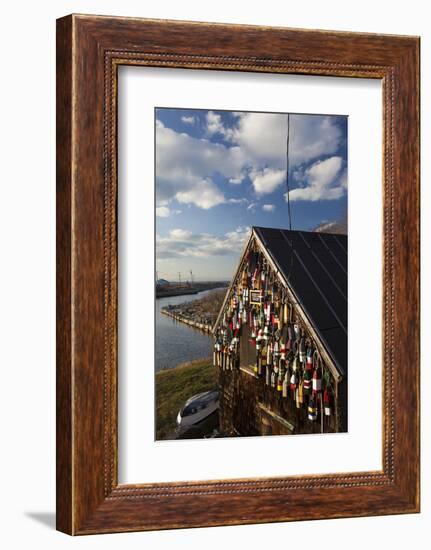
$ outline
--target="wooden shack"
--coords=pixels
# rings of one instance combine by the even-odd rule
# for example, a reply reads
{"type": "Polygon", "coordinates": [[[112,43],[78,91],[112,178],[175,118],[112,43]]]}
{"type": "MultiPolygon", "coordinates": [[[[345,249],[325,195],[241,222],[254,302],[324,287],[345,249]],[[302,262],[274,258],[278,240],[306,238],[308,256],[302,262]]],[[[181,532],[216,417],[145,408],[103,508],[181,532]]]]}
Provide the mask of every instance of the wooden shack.
{"type": "Polygon", "coordinates": [[[347,431],[347,236],[321,233],[254,227],[224,300],[214,327],[214,364],[219,370],[220,410],[220,428],[225,434],[241,436],[341,432],[347,431]]]}

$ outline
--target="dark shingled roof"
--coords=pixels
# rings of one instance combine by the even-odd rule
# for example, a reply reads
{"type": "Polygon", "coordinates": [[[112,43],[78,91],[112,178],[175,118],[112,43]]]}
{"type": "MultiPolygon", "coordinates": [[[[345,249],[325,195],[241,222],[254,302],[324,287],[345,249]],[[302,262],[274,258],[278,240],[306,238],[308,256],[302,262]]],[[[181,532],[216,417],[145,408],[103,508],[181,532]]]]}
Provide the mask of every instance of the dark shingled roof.
{"type": "Polygon", "coordinates": [[[315,232],[293,231],[259,227],[253,227],[255,232],[281,273],[288,283],[302,309],[320,337],[322,343],[342,376],[347,376],[347,324],[348,320],[347,301],[347,236],[343,235],[315,232]]]}

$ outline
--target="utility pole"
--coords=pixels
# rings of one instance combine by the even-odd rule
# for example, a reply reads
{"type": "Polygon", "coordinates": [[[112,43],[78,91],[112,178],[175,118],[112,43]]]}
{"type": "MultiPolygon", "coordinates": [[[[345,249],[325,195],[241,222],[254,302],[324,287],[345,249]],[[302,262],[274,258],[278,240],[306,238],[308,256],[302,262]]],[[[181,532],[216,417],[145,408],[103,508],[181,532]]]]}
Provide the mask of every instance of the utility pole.
{"type": "Polygon", "coordinates": [[[179,286],[180,288],[181,286],[181,274],[182,273],[178,272],[179,286]]]}
{"type": "Polygon", "coordinates": [[[194,282],[193,279],[193,274],[192,270],[190,270],[191,281],[191,285],[192,287],[194,282]]]}

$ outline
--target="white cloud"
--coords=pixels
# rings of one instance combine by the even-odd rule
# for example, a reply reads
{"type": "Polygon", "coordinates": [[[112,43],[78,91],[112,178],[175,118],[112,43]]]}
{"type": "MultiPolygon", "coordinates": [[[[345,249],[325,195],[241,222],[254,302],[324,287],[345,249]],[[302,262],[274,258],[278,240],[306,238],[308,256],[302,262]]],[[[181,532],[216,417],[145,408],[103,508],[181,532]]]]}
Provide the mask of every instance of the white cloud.
{"type": "MultiPolygon", "coordinates": [[[[238,124],[230,136],[231,141],[241,147],[253,166],[262,167],[269,165],[273,168],[281,169],[286,167],[287,128],[287,114],[259,113],[243,113],[238,119],[238,124]]],[[[342,137],[342,132],[334,117],[319,115],[290,115],[289,164],[291,168],[309,162],[322,156],[334,154],[339,148],[342,137]]]]}
{"type": "Polygon", "coordinates": [[[176,198],[180,203],[193,204],[203,209],[209,209],[225,202],[225,198],[223,194],[215,184],[208,177],[198,182],[193,187],[183,191],[178,191],[176,194],[176,198]]]}
{"type": "MultiPolygon", "coordinates": [[[[303,187],[299,187],[290,191],[289,197],[291,201],[306,200],[310,201],[327,200],[335,200],[341,198],[345,193],[347,182],[345,171],[342,171],[343,161],[341,157],[334,156],[322,161],[318,161],[305,170],[303,177],[303,187]]],[[[284,197],[287,199],[287,192],[284,197]]]]}
{"type": "Polygon", "coordinates": [[[205,139],[198,139],[183,133],[179,133],[166,127],[159,121],[157,125],[156,138],[156,173],[157,177],[156,194],[157,206],[168,206],[170,201],[176,198],[179,202],[193,204],[202,208],[207,209],[225,202],[224,194],[212,179],[213,174],[220,173],[227,178],[242,178],[241,171],[245,162],[243,154],[239,147],[228,147],[219,143],[213,143],[205,139]]]}
{"type": "Polygon", "coordinates": [[[207,126],[206,130],[209,135],[219,134],[223,136],[226,140],[231,141],[233,140],[235,133],[235,129],[225,126],[222,121],[221,115],[213,112],[214,111],[208,111],[206,118],[207,126]]]}
{"type": "Polygon", "coordinates": [[[262,206],[262,210],[266,212],[273,212],[275,209],[275,205],[273,204],[265,204],[262,206]]]}
{"type": "Polygon", "coordinates": [[[156,216],[159,217],[168,217],[172,215],[174,215],[181,214],[181,210],[175,209],[170,209],[169,207],[165,206],[158,206],[160,207],[156,207],[156,216]]]}
{"type": "Polygon", "coordinates": [[[255,168],[262,168],[268,165],[274,165],[275,168],[285,167],[287,126],[286,124],[287,116],[283,115],[263,113],[245,113],[240,117],[238,117],[238,125],[232,136],[232,141],[238,145],[243,149],[245,154],[255,168]]]}
{"type": "MultiPolygon", "coordinates": [[[[224,126],[222,115],[209,110],[206,119],[206,131],[208,136],[221,135],[226,143],[215,143],[207,139],[199,139],[167,128],[157,120],[156,145],[157,207],[167,206],[175,199],[184,204],[193,204],[199,208],[208,209],[226,202],[224,191],[214,176],[219,173],[232,185],[241,184],[249,175],[256,197],[271,194],[285,183],[287,123],[287,115],[266,113],[236,113],[235,121],[231,127],[224,126]]],[[[324,165],[317,169],[309,166],[319,158],[334,154],[339,148],[343,136],[340,128],[334,117],[315,115],[290,115],[291,135],[289,149],[290,182],[302,181],[303,187],[291,192],[291,200],[307,200],[334,199],[342,196],[345,183],[341,182],[336,186],[324,182],[324,165]]]]}
{"type": "Polygon", "coordinates": [[[244,198],[229,198],[227,202],[231,204],[246,204],[248,203],[248,199],[244,198]]]}
{"type": "Polygon", "coordinates": [[[170,238],[176,241],[180,241],[190,239],[192,236],[192,232],[188,230],[178,229],[174,229],[170,231],[170,238]]]}
{"type": "Polygon", "coordinates": [[[212,111],[208,111],[206,118],[207,124],[207,130],[209,134],[222,133],[224,132],[224,127],[222,123],[221,116],[217,114],[212,111]]]}
{"type": "Polygon", "coordinates": [[[336,122],[336,118],[328,116],[312,115],[307,116],[301,115],[291,115],[290,120],[291,139],[289,145],[292,167],[309,162],[323,156],[333,155],[338,149],[341,143],[342,135],[341,129],[336,122]]]}
{"type": "Polygon", "coordinates": [[[244,178],[245,177],[241,176],[236,178],[231,178],[229,179],[229,183],[234,184],[241,184],[244,178]]]}
{"type": "Polygon", "coordinates": [[[324,233],[347,234],[347,223],[338,221],[333,221],[329,222],[322,222],[320,225],[313,229],[313,231],[318,232],[324,233]]]}
{"type": "Polygon", "coordinates": [[[271,193],[275,191],[285,180],[285,170],[275,170],[271,168],[264,168],[260,170],[254,170],[250,172],[249,176],[252,182],[255,191],[258,196],[271,193]]]}
{"type": "Polygon", "coordinates": [[[156,207],[156,216],[159,217],[168,217],[170,214],[170,210],[168,207],[164,206],[159,206],[161,207],[156,207]]]}
{"type": "Polygon", "coordinates": [[[196,120],[197,119],[193,116],[183,116],[182,115],[181,120],[184,124],[193,125],[195,124],[196,120]]]}
{"type": "Polygon", "coordinates": [[[251,227],[239,227],[233,231],[228,232],[220,237],[209,233],[193,234],[192,232],[180,229],[171,230],[167,237],[156,236],[156,255],[158,260],[166,260],[174,258],[202,258],[214,256],[224,256],[232,253],[235,254],[242,250],[251,233],[251,227]]]}

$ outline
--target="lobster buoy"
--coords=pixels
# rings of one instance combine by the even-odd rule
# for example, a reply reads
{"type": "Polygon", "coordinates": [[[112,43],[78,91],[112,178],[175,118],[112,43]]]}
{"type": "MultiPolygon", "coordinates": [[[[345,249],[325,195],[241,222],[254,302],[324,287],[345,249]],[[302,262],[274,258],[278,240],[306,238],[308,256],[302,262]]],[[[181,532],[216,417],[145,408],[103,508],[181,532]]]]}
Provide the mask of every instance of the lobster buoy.
{"type": "Polygon", "coordinates": [[[295,335],[294,330],[290,324],[288,327],[288,339],[286,344],[286,348],[289,350],[291,350],[293,346],[294,338],[295,340],[295,335]]]}
{"type": "Polygon", "coordinates": [[[257,351],[256,354],[256,361],[253,367],[253,370],[256,375],[259,373],[260,367],[260,355],[257,351]]]}
{"type": "Polygon", "coordinates": [[[303,386],[304,395],[310,395],[312,387],[312,372],[311,368],[306,368],[304,375],[303,386]]]}
{"type": "Polygon", "coordinates": [[[263,332],[261,328],[260,330],[259,328],[258,333],[256,340],[256,349],[257,351],[261,349],[263,337],[263,332]]]}
{"type": "Polygon", "coordinates": [[[256,290],[260,290],[262,288],[261,281],[261,277],[259,271],[257,271],[256,277],[254,283],[254,287],[256,290]]]}
{"type": "Polygon", "coordinates": [[[290,389],[294,392],[297,386],[298,382],[298,378],[296,372],[293,372],[290,379],[290,389]]]}
{"type": "Polygon", "coordinates": [[[282,395],[283,397],[287,397],[288,395],[288,390],[289,382],[288,371],[286,371],[283,381],[282,388],[282,395]]]}
{"type": "Polygon", "coordinates": [[[272,365],[273,361],[272,346],[271,342],[270,344],[269,342],[267,345],[267,365],[272,365]]]}
{"type": "MultiPolygon", "coordinates": [[[[275,371],[272,371],[271,376],[271,385],[272,387],[276,387],[276,375],[275,371]]],[[[268,366],[267,368],[268,372],[270,370],[268,366]]]]}
{"type": "Polygon", "coordinates": [[[282,392],[283,390],[283,385],[284,377],[282,373],[281,368],[278,373],[277,384],[277,391],[282,392]]]}
{"type": "Polygon", "coordinates": [[[245,269],[242,274],[242,278],[241,283],[243,287],[247,287],[248,281],[247,271],[245,269]]]}
{"type": "Polygon", "coordinates": [[[266,367],[265,374],[265,384],[268,386],[270,386],[271,382],[271,371],[269,367],[266,367]]]}
{"type": "Polygon", "coordinates": [[[251,278],[252,288],[256,288],[256,286],[258,278],[258,268],[257,266],[254,270],[253,274],[251,278]]]}
{"type": "Polygon", "coordinates": [[[276,363],[280,357],[280,346],[278,341],[276,340],[275,339],[273,346],[274,361],[275,359],[276,363]]]}
{"type": "Polygon", "coordinates": [[[312,356],[313,354],[312,349],[310,346],[307,350],[306,357],[306,364],[307,368],[311,368],[313,361],[312,356]]]}
{"type": "Polygon", "coordinates": [[[331,416],[332,412],[332,393],[330,389],[326,388],[324,391],[323,395],[323,399],[324,411],[325,416],[331,416]]]}
{"type": "Polygon", "coordinates": [[[286,360],[286,349],[285,345],[283,341],[280,341],[280,359],[284,361],[286,360]]]}
{"type": "Polygon", "coordinates": [[[283,323],[286,324],[288,323],[289,319],[289,307],[287,303],[287,301],[284,305],[283,310],[283,323]]]}
{"type": "Polygon", "coordinates": [[[299,343],[299,360],[302,364],[303,363],[306,361],[306,354],[305,339],[306,338],[302,337],[299,343]]]}
{"type": "Polygon", "coordinates": [[[268,302],[265,307],[265,313],[268,324],[271,320],[271,304],[272,303],[268,302]]]}
{"type": "Polygon", "coordinates": [[[308,406],[308,419],[311,421],[315,421],[317,418],[317,409],[316,402],[313,397],[312,399],[310,399],[308,406]]]}
{"type": "Polygon", "coordinates": [[[258,377],[261,377],[263,373],[264,365],[264,363],[263,359],[259,354],[258,359],[258,364],[257,362],[258,370],[258,377]]]}
{"type": "Polygon", "coordinates": [[[322,370],[320,366],[317,366],[314,371],[313,373],[312,382],[312,390],[314,396],[316,394],[322,391],[322,370]]]}
{"type": "Polygon", "coordinates": [[[286,372],[283,379],[283,384],[282,393],[283,397],[287,397],[289,386],[289,371],[286,371],[286,372]]]}
{"type": "Polygon", "coordinates": [[[298,385],[296,391],[296,406],[298,409],[301,408],[302,405],[304,401],[303,385],[303,381],[300,381],[298,385]]]}

